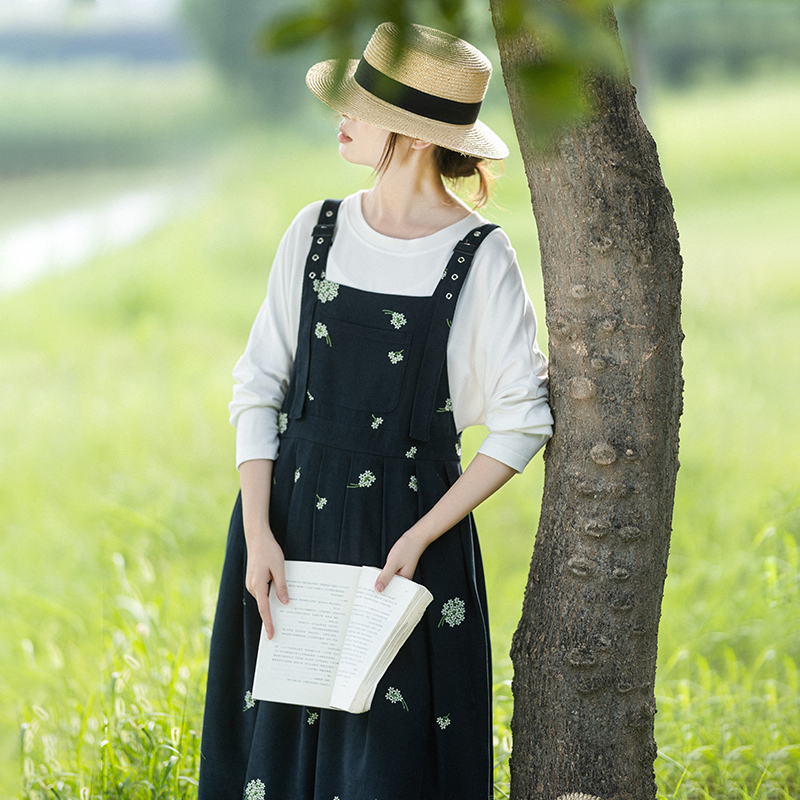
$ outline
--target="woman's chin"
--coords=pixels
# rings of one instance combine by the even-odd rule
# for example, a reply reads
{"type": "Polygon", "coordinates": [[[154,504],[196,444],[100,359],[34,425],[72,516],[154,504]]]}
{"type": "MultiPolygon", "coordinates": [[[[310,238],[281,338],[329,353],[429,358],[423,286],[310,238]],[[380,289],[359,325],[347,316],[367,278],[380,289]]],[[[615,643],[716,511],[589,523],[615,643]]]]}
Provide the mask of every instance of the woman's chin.
{"type": "Polygon", "coordinates": [[[348,143],[339,143],[339,155],[346,161],[355,165],[366,166],[370,166],[374,168],[374,164],[368,164],[365,160],[358,158],[357,154],[353,152],[352,148],[348,147],[348,143]]]}

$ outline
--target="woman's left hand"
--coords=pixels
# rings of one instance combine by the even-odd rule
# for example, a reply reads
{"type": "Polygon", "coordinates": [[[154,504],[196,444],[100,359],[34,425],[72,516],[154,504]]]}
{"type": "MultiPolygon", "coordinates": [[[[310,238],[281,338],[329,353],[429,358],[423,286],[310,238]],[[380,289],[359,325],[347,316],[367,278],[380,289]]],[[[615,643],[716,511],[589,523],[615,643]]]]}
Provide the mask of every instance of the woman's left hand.
{"type": "Polygon", "coordinates": [[[389,551],[385,565],[376,580],[375,587],[376,591],[382,592],[395,574],[412,580],[418,562],[427,545],[422,536],[411,529],[401,536],[389,551]]]}
{"type": "Polygon", "coordinates": [[[388,554],[386,564],[376,580],[375,589],[379,592],[383,591],[393,576],[397,574],[407,578],[412,578],[420,557],[428,545],[455,525],[485,499],[506,483],[515,472],[513,468],[485,454],[477,453],[464,472],[430,510],[399,538],[388,554]]]}

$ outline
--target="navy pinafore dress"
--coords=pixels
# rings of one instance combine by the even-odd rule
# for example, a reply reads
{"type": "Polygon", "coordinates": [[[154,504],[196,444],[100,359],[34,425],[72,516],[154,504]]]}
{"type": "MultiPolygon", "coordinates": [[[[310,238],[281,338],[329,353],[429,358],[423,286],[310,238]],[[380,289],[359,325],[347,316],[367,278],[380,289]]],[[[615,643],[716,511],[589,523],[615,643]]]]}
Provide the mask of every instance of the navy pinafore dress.
{"type": "MultiPolygon", "coordinates": [[[[262,621],[255,600],[245,588],[246,550],[239,499],[232,516],[212,638],[202,744],[199,800],[487,800],[492,797],[491,671],[486,597],[477,536],[471,515],[431,544],[421,556],[414,579],[429,588],[435,599],[377,687],[370,711],[359,714],[253,700],[250,694],[262,621]]],[[[460,444],[453,417],[446,367],[447,341],[458,297],[478,246],[496,225],[482,225],[457,243],[433,295],[425,297],[373,293],[333,283],[324,276],[340,201],[324,202],[306,262],[297,348],[290,383],[279,419],[280,452],[275,464],[270,510],[271,526],[288,559],[382,566],[393,543],[437,502],[460,475],[460,444]]]]}

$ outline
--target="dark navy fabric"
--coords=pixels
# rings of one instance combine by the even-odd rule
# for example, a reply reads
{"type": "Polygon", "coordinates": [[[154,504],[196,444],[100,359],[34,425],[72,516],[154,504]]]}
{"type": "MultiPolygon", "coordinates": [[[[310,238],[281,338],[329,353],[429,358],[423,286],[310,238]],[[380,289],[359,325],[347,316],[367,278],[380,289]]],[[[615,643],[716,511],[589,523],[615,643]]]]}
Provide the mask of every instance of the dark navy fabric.
{"type": "MultiPolygon", "coordinates": [[[[244,586],[246,552],[239,499],[232,516],[212,638],[202,748],[199,800],[488,800],[492,795],[491,671],[486,596],[477,536],[471,515],[431,544],[421,557],[414,579],[429,588],[435,599],[377,687],[370,711],[359,714],[252,700],[250,695],[261,623],[256,603],[244,586]]],[[[478,227],[456,245],[433,296],[419,297],[368,292],[330,282],[324,276],[339,202],[324,202],[306,262],[298,342],[289,389],[279,418],[280,452],[275,464],[270,513],[272,528],[288,559],[382,566],[393,543],[438,501],[460,474],[460,445],[453,418],[446,368],[447,341],[458,298],[476,249],[496,225],[478,227]]]]}

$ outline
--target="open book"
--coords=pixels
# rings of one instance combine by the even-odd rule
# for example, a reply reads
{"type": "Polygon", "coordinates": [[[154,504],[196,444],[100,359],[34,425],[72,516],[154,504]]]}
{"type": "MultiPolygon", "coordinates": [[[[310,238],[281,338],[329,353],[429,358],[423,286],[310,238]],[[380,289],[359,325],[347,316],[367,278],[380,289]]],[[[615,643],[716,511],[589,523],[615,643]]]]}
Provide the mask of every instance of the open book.
{"type": "Polygon", "coordinates": [[[374,584],[380,571],[376,568],[300,561],[285,561],[289,605],[280,604],[274,591],[270,593],[270,608],[275,630],[272,640],[268,640],[262,625],[252,698],[322,708],[333,708],[359,713],[369,710],[377,683],[434,598],[424,586],[395,575],[381,594],[375,591],[374,584]]]}

